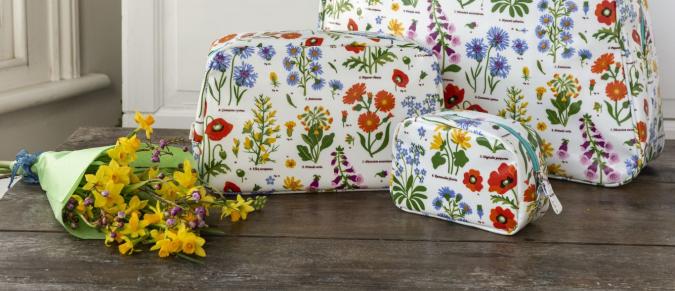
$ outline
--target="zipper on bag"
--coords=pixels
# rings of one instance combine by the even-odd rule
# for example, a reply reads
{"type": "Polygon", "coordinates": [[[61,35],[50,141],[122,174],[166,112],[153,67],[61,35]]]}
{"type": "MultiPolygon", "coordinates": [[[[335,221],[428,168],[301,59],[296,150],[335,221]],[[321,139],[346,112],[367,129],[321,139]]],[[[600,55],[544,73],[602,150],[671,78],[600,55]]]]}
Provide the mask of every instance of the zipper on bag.
{"type": "MultiPolygon", "coordinates": [[[[547,177],[542,170],[539,162],[539,158],[529,141],[523,137],[520,133],[508,125],[498,122],[490,120],[483,120],[495,124],[507,130],[511,135],[515,136],[524,147],[527,154],[532,161],[535,174],[535,180],[537,184],[537,191],[538,195],[545,195],[549,200],[552,209],[557,216],[562,212],[563,208],[552,187],[547,177]]],[[[457,116],[466,117],[454,112],[453,113],[457,116]]]]}

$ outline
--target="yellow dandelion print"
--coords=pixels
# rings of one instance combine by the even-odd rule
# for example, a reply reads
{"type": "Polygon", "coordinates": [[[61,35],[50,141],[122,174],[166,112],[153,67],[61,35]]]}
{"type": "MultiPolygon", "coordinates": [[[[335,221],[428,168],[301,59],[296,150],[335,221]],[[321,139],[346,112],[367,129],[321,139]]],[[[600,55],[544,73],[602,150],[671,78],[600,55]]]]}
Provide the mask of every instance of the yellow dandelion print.
{"type": "Polygon", "coordinates": [[[296,167],[297,164],[295,160],[293,159],[288,159],[285,161],[285,165],[286,167],[291,169],[296,167]]]}
{"type": "Polygon", "coordinates": [[[536,95],[538,100],[541,101],[543,99],[543,95],[546,93],[547,89],[544,87],[540,87],[536,88],[536,95]]]}
{"type": "Polygon", "coordinates": [[[552,144],[547,141],[543,141],[541,149],[544,155],[544,157],[549,158],[553,156],[553,152],[554,150],[552,144]]]}
{"type": "Polygon", "coordinates": [[[441,150],[444,146],[444,141],[440,132],[438,132],[438,133],[434,135],[432,141],[430,149],[433,150],[441,150]]]}
{"type": "Polygon", "coordinates": [[[391,10],[395,12],[399,11],[400,7],[400,4],[398,3],[392,3],[391,8],[391,10]]]}
{"type": "Polygon", "coordinates": [[[283,188],[292,191],[298,191],[302,190],[303,186],[301,181],[293,176],[289,176],[284,179],[284,183],[283,188]]]}
{"type": "Polygon", "coordinates": [[[544,122],[538,122],[536,126],[537,130],[542,131],[542,132],[547,130],[548,127],[546,123],[544,122]]]}
{"type": "Polygon", "coordinates": [[[297,124],[293,121],[289,121],[285,123],[286,131],[288,137],[291,137],[293,133],[294,129],[296,125],[297,124]]]}
{"type": "Polygon", "coordinates": [[[458,129],[453,129],[451,132],[451,138],[453,142],[454,143],[460,147],[465,150],[471,147],[470,140],[472,139],[468,136],[468,132],[458,129]]]}
{"type": "Polygon", "coordinates": [[[388,26],[388,30],[389,28],[391,34],[402,37],[403,35],[404,28],[402,23],[399,21],[395,19],[393,19],[389,22],[388,26]]]}

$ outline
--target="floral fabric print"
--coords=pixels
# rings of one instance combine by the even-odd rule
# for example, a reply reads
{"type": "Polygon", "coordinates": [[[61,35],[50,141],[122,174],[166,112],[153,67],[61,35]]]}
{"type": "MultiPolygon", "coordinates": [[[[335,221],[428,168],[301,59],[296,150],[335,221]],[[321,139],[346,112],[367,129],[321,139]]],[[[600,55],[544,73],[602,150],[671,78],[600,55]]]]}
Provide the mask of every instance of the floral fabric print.
{"type": "Polygon", "coordinates": [[[410,41],[367,34],[306,31],[228,35],[214,42],[209,57],[200,98],[198,114],[191,133],[201,178],[215,191],[257,193],[345,190],[387,187],[391,158],[390,150],[394,127],[401,119],[437,111],[443,107],[442,88],[438,62],[431,52],[410,41]]]}
{"type": "Polygon", "coordinates": [[[407,119],[398,127],[394,140],[393,178],[391,184],[391,194],[395,204],[403,210],[467,225],[502,234],[513,235],[526,225],[542,216],[549,208],[549,197],[536,190],[548,183],[544,178],[544,154],[540,147],[541,141],[535,131],[514,121],[482,113],[466,111],[460,112],[447,112],[407,119]],[[516,134],[526,140],[522,143],[516,134]]]}
{"type": "Polygon", "coordinates": [[[320,28],[328,30],[357,30],[401,35],[429,47],[438,58],[444,86],[445,108],[481,111],[513,119],[537,129],[544,141],[544,146],[550,154],[548,166],[552,176],[593,184],[616,186],[630,182],[649,161],[657,157],[664,148],[665,138],[662,117],[662,102],[658,91],[659,78],[648,8],[646,0],[492,0],[427,0],[413,1],[391,0],[323,0],[320,28]],[[596,135],[602,135],[602,145],[608,144],[610,149],[592,143],[593,137],[581,128],[592,124],[596,135]],[[615,154],[615,160],[599,159],[600,155],[615,154]],[[595,159],[588,158],[589,145],[595,153],[595,159]],[[600,175],[601,169],[611,172],[611,180],[607,174],[600,175]],[[588,159],[595,171],[589,172],[588,159]]]}

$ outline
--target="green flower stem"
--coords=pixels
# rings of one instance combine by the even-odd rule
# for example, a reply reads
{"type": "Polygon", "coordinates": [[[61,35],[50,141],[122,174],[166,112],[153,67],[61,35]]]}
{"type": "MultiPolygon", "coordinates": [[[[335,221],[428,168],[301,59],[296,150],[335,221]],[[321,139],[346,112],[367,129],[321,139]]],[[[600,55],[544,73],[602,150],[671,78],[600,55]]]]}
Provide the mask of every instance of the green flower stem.
{"type": "Polygon", "coordinates": [[[234,83],[234,70],[236,58],[236,53],[232,58],[232,60],[230,70],[230,81],[229,79],[230,94],[228,104],[228,106],[231,105],[233,89],[234,83]]]}

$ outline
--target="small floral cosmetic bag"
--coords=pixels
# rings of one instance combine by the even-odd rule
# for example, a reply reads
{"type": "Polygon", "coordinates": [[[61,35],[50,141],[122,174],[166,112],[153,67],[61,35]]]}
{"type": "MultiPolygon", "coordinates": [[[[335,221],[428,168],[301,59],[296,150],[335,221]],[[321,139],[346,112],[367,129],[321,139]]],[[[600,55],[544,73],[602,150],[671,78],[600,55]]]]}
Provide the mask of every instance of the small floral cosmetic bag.
{"type": "Polygon", "coordinates": [[[478,112],[467,111],[446,112],[407,119],[398,126],[394,138],[394,155],[391,194],[395,204],[404,211],[442,219],[500,234],[511,235],[516,233],[528,224],[542,216],[551,205],[557,215],[562,211],[562,207],[554,193],[548,180],[539,138],[532,129],[514,121],[478,112]]]}
{"type": "Polygon", "coordinates": [[[294,31],[226,36],[215,42],[209,56],[196,118],[191,133],[200,175],[204,182],[215,191],[253,193],[266,193],[371,189],[386,189],[391,161],[391,141],[395,125],[405,118],[437,111],[442,107],[442,89],[437,60],[431,52],[410,41],[368,34],[310,31],[294,31]]]}
{"type": "Polygon", "coordinates": [[[541,137],[551,177],[605,186],[617,186],[627,183],[637,176],[643,167],[663,151],[665,139],[654,36],[651,28],[648,1],[643,0],[391,0],[322,0],[321,28],[327,30],[350,30],[380,32],[413,39],[431,49],[438,56],[443,76],[447,109],[474,109],[517,120],[537,129],[541,137]]]}

